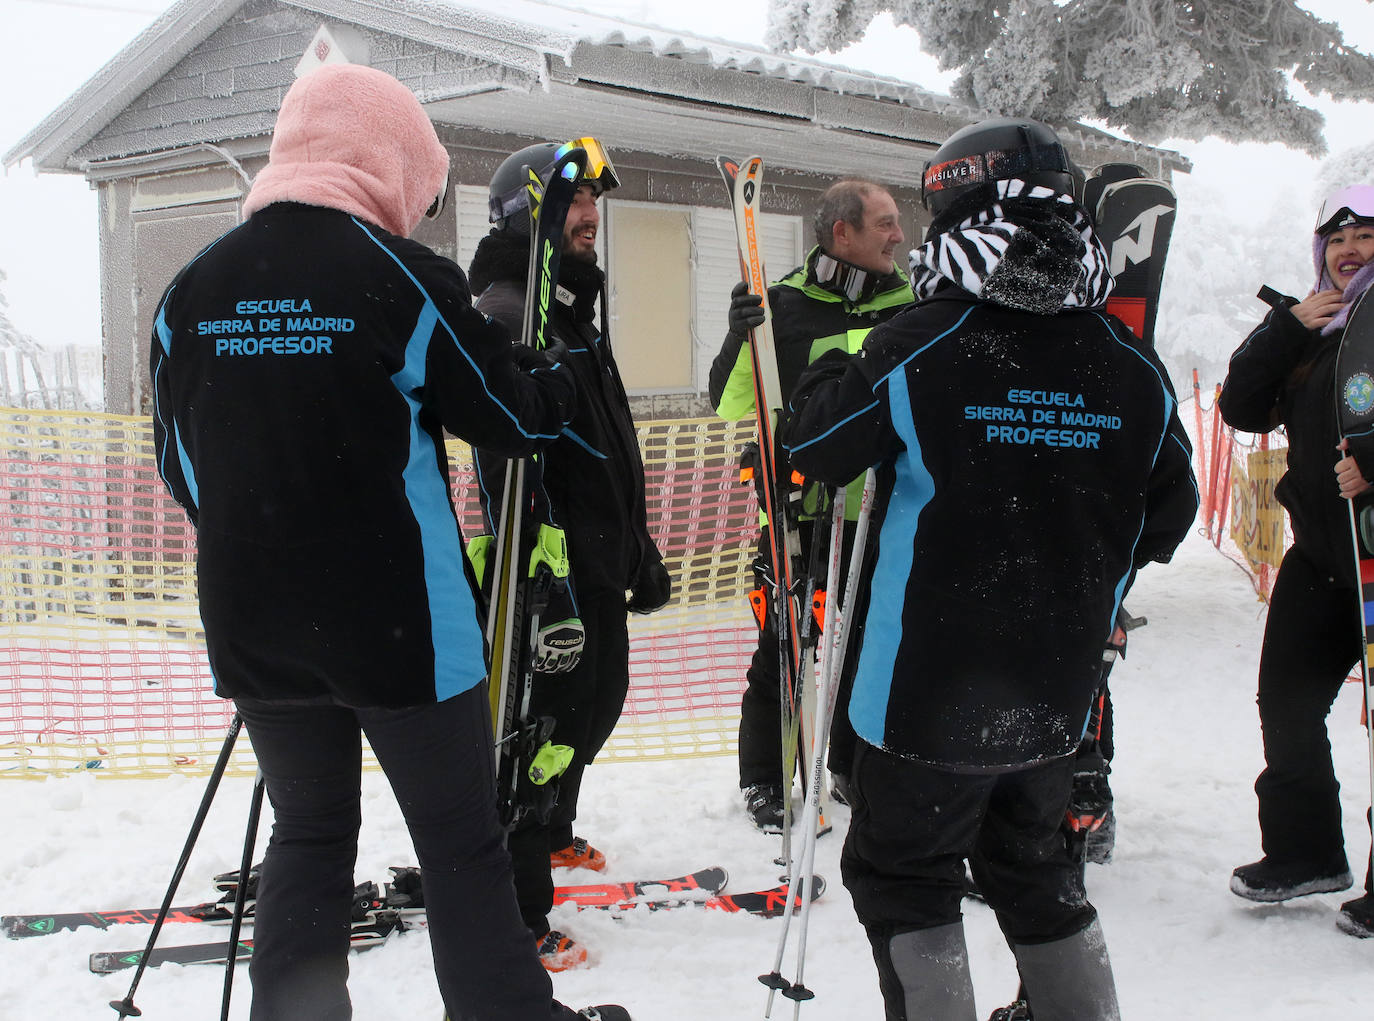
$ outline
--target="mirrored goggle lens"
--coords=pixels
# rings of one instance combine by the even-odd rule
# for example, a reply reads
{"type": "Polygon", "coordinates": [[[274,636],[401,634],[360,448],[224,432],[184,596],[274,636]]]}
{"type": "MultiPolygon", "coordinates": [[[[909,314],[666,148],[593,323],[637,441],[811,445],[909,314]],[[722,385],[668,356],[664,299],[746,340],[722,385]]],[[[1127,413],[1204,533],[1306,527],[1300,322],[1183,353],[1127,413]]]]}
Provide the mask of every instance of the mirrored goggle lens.
{"type": "Polygon", "coordinates": [[[587,154],[587,165],[583,176],[585,180],[598,186],[600,192],[618,187],[620,182],[606,148],[594,137],[589,136],[568,141],[556,151],[556,158],[560,158],[573,148],[582,148],[587,154]]]}

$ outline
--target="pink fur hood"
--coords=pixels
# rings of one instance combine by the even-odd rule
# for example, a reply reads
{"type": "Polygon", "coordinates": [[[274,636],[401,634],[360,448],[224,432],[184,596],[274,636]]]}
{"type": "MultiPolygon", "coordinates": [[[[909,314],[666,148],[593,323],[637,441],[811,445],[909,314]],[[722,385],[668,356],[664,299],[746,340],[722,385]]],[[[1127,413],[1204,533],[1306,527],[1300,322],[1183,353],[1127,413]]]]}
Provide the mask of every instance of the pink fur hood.
{"type": "Polygon", "coordinates": [[[274,202],[289,201],[346,211],[399,236],[409,236],[445,184],[450,159],[416,96],[393,76],[376,69],[350,63],[323,66],[298,79],[286,93],[275,127],[268,165],[258,174],[242,209],[245,217],[274,202]]]}

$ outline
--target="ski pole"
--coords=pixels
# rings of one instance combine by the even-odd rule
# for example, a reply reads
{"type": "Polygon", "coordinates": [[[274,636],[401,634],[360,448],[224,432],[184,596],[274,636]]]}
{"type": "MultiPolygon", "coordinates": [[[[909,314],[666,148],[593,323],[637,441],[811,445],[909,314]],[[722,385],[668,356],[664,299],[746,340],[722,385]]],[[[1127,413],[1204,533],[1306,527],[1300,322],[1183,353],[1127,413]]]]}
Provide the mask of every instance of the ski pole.
{"type": "MultiPolygon", "coordinates": [[[[819,813],[820,794],[824,781],[824,753],[846,656],[854,600],[864,557],[867,533],[876,487],[876,474],[871,468],[866,474],[845,583],[832,616],[827,605],[827,634],[830,638],[822,687],[823,700],[819,715],[827,721],[824,735],[818,735],[812,766],[812,799],[808,806],[812,812],[812,829],[806,833],[810,845],[805,849],[804,882],[798,927],[798,941],[795,979],[782,994],[794,1000],[793,1020],[799,1019],[802,1002],[815,996],[803,983],[811,903],[809,888],[813,876],[816,837],[815,826],[819,813]]],[[[837,569],[836,557],[831,563],[837,569]]]]}
{"type": "Polygon", "coordinates": [[[222,778],[242,726],[242,717],[236,712],[232,719],[222,747],[212,772],[164,898],[154,922],[153,927],[132,979],[130,987],[124,999],[111,1001],[109,1005],[118,1012],[120,1018],[141,1016],[142,1012],[133,1004],[133,996],[145,970],[148,958],[156,942],[220,782],[222,778]]]}
{"type": "Polygon", "coordinates": [[[221,1021],[228,1021],[237,946],[246,905],[248,884],[246,879],[251,869],[265,787],[265,779],[260,767],[256,774],[250,805],[239,874],[241,881],[236,884],[234,904],[228,941],[229,950],[226,954],[221,1016],[221,1021]]]}
{"type": "MultiPolygon", "coordinates": [[[[764,1017],[770,1017],[776,991],[791,995],[793,986],[781,977],[780,971],[795,910],[795,892],[798,888],[797,879],[801,878],[800,893],[804,901],[809,895],[819,817],[819,781],[823,786],[823,758],[829,730],[828,698],[813,711],[811,725],[812,754],[809,761],[807,798],[801,821],[802,845],[797,861],[801,868],[789,868],[787,898],[772,971],[758,978],[769,990],[764,1017]]],[[[833,490],[831,540],[828,561],[825,613],[821,630],[823,642],[833,634],[837,600],[831,596],[836,593],[839,579],[839,563],[842,557],[845,510],[845,488],[833,490]]],[[[823,686],[829,681],[827,671],[830,664],[830,642],[821,646],[820,680],[823,686]]]]}

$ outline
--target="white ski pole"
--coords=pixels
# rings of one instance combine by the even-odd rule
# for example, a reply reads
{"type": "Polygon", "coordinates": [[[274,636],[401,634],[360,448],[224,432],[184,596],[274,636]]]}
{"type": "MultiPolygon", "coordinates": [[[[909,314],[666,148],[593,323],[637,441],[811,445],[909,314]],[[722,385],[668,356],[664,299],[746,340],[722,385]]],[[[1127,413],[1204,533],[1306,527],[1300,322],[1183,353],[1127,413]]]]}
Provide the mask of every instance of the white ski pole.
{"type": "MultiPolygon", "coordinates": [[[[819,819],[819,791],[815,785],[817,755],[823,760],[829,728],[829,715],[823,703],[812,715],[811,728],[812,754],[807,778],[811,781],[801,821],[802,847],[797,859],[789,863],[787,897],[773,970],[758,978],[769,990],[764,1017],[770,1017],[775,993],[780,991],[790,996],[790,985],[781,975],[781,967],[796,902],[795,894],[799,889],[803,900],[809,896],[811,884],[810,870],[812,866],[819,819]]],[[[827,571],[826,606],[819,647],[821,651],[820,682],[824,685],[831,644],[826,640],[833,626],[834,600],[830,597],[839,581],[839,567],[842,556],[846,493],[844,487],[837,487],[832,496],[831,544],[827,571]]]]}
{"type": "MultiPolygon", "coordinates": [[[[835,577],[828,587],[826,636],[829,640],[824,657],[825,665],[822,687],[822,702],[818,715],[826,719],[826,730],[818,736],[812,764],[812,792],[808,807],[811,811],[811,828],[805,832],[809,842],[804,852],[802,903],[799,921],[795,979],[783,993],[794,1001],[794,1021],[799,1018],[802,1003],[815,995],[803,983],[811,900],[808,889],[814,872],[814,859],[820,794],[824,781],[824,752],[846,655],[854,599],[863,563],[867,532],[876,488],[876,473],[870,468],[866,474],[856,523],[854,540],[843,590],[834,589],[835,577]]],[[[834,573],[838,574],[838,566],[832,561],[834,573]]]]}

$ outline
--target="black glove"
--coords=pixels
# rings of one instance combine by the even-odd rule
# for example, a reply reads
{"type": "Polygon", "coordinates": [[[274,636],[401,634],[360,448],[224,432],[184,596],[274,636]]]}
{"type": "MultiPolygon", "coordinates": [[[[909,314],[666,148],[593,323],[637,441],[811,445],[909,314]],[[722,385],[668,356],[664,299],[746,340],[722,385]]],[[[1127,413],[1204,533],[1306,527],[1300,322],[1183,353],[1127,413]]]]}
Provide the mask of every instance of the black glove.
{"type": "Polygon", "coordinates": [[[742,337],[761,324],[765,318],[762,306],[762,299],[759,295],[750,293],[745,282],[741,281],[733,287],[727,318],[729,332],[742,337]]]}
{"type": "Polygon", "coordinates": [[[519,344],[512,344],[515,363],[523,372],[532,372],[542,369],[546,369],[566,359],[568,355],[567,345],[561,340],[555,338],[542,350],[519,344]]]}
{"type": "Polygon", "coordinates": [[[672,579],[662,561],[656,561],[641,571],[627,602],[627,610],[640,614],[649,614],[663,607],[672,597],[672,579]]]}

